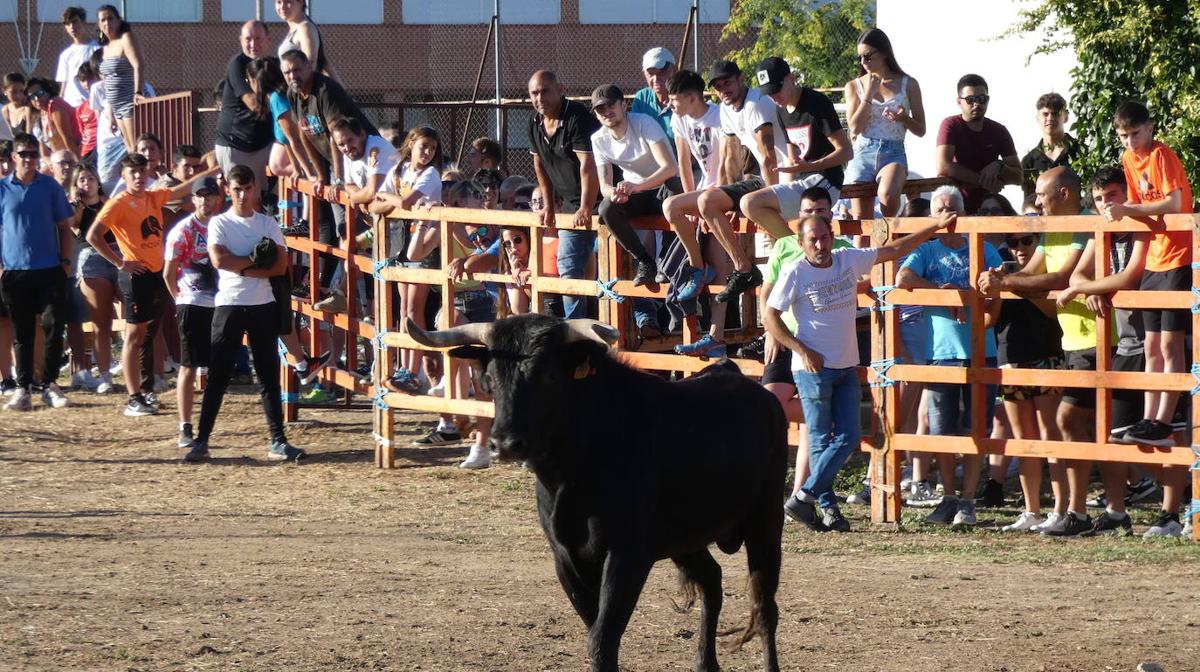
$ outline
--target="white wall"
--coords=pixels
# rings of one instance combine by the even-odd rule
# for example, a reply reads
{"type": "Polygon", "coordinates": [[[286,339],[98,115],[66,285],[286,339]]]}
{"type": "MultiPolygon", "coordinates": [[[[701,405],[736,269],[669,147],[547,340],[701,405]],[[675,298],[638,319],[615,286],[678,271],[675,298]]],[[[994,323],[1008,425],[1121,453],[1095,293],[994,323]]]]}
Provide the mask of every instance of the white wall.
{"type": "MultiPolygon", "coordinates": [[[[923,138],[908,137],[906,148],[910,168],[924,176],[934,175],[936,137],[941,119],[958,113],[955,86],[960,76],[973,72],[987,79],[991,99],[987,116],[1006,126],[1012,135],[1020,157],[1032,149],[1041,138],[1034,120],[1036,99],[1043,93],[1058,92],[1070,101],[1070,69],[1077,61],[1070,51],[1037,56],[1025,63],[1039,43],[1035,34],[996,39],[1017,21],[1019,7],[1029,4],[1014,0],[877,0],[878,27],[889,35],[899,64],[921,84],[928,130],[923,138]]],[[[1009,187],[1004,193],[1019,211],[1022,193],[1018,187],[1009,187]]]]}

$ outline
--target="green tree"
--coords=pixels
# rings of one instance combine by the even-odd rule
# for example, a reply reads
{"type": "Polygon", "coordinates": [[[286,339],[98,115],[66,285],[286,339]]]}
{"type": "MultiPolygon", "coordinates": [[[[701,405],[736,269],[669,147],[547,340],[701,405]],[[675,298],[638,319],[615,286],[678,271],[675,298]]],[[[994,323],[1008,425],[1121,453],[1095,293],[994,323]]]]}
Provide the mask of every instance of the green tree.
{"type": "Polygon", "coordinates": [[[1082,166],[1078,167],[1085,176],[1098,169],[1118,163],[1121,150],[1111,123],[1113,112],[1123,101],[1134,100],[1145,103],[1156,122],[1156,137],[1174,150],[1184,162],[1191,184],[1197,185],[1200,174],[1200,84],[1196,81],[1200,59],[1200,0],[1040,0],[1035,7],[1022,12],[1022,19],[1013,30],[1031,32],[1044,36],[1038,53],[1068,48],[1075,52],[1079,65],[1072,70],[1070,110],[1073,117],[1072,133],[1088,148],[1082,166]]]}
{"type": "Polygon", "coordinates": [[[875,25],[875,0],[738,0],[733,6],[730,18],[722,34],[722,41],[746,46],[731,49],[725,57],[738,63],[744,71],[749,71],[768,56],[780,56],[789,62],[804,84],[817,88],[840,87],[858,74],[856,40],[861,32],[875,25]]]}

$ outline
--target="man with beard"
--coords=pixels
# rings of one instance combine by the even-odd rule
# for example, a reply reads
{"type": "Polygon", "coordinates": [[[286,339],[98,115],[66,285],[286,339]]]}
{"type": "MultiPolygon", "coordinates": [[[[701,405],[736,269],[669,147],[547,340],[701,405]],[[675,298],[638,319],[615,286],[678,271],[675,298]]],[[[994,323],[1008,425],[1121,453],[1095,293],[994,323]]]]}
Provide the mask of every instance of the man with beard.
{"type": "Polygon", "coordinates": [[[960,78],[957,86],[960,114],[942,120],[937,139],[937,168],[939,176],[952,178],[960,184],[967,214],[974,214],[987,195],[1000,192],[1006,184],[1020,184],[1022,171],[1011,135],[1004,126],[985,117],[990,99],[987,82],[980,75],[968,74],[960,78]]]}

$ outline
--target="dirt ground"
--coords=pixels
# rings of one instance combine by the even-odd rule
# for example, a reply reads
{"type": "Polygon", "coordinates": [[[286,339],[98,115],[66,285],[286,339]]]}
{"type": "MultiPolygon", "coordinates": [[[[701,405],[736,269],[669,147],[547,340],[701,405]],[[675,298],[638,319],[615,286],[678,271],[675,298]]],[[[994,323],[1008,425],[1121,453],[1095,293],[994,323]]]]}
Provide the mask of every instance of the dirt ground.
{"type": "MultiPolygon", "coordinates": [[[[298,466],[266,462],[265,429],[255,396],[247,390],[229,397],[213,441],[214,459],[198,467],[180,464],[173,415],[125,419],[119,396],[72,395],[72,408],[0,416],[0,670],[585,670],[584,631],[555,580],[550,553],[537,524],[531,475],[513,463],[469,473],[454,468],[465,448],[402,449],[401,469],[384,472],[373,467],[367,411],[305,410],[289,435],[311,458],[298,466]]],[[[1013,512],[1001,512],[970,534],[948,534],[913,524],[906,532],[870,531],[864,507],[847,507],[856,532],[834,537],[786,529],[781,599],[780,654],[785,670],[1133,670],[1142,662],[1157,662],[1166,670],[1200,670],[1200,553],[1194,544],[1111,539],[1066,541],[1002,537],[995,525],[1013,512]]],[[[674,571],[661,564],[652,575],[624,640],[622,665],[635,671],[690,670],[698,615],[676,613],[674,571]]],[[[719,556],[726,573],[722,628],[741,626],[747,614],[744,557],[719,556]]],[[[761,670],[757,642],[721,657],[726,670],[761,670]]],[[[427,426],[428,417],[404,416],[406,439],[427,426]]]]}

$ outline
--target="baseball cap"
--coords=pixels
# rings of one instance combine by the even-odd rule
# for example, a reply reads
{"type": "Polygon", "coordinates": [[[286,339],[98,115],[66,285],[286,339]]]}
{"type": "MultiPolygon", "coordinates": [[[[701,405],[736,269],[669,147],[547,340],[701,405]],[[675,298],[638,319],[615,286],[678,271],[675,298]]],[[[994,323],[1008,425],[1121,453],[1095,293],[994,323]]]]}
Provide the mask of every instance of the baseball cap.
{"type": "Polygon", "coordinates": [[[206,176],[193,182],[191,190],[192,195],[207,196],[219,193],[220,189],[219,184],[214,176],[206,176]]]}
{"type": "Polygon", "coordinates": [[[765,95],[771,95],[777,93],[781,88],[784,80],[791,71],[790,67],[784,59],[777,57],[769,57],[762,62],[756,72],[756,77],[759,91],[765,95]]]}
{"type": "Polygon", "coordinates": [[[613,84],[599,86],[592,92],[591,99],[591,109],[604,105],[609,105],[624,99],[624,95],[620,88],[613,84]]]}
{"type": "Polygon", "coordinates": [[[654,47],[645,52],[642,59],[642,69],[647,70],[652,68],[657,69],[665,68],[667,65],[676,64],[676,59],[670,51],[662,47],[654,47]]]}
{"type": "Polygon", "coordinates": [[[739,76],[741,71],[737,64],[731,61],[725,60],[716,60],[710,67],[706,75],[706,80],[710,86],[714,81],[725,77],[734,76],[739,76]]]}

